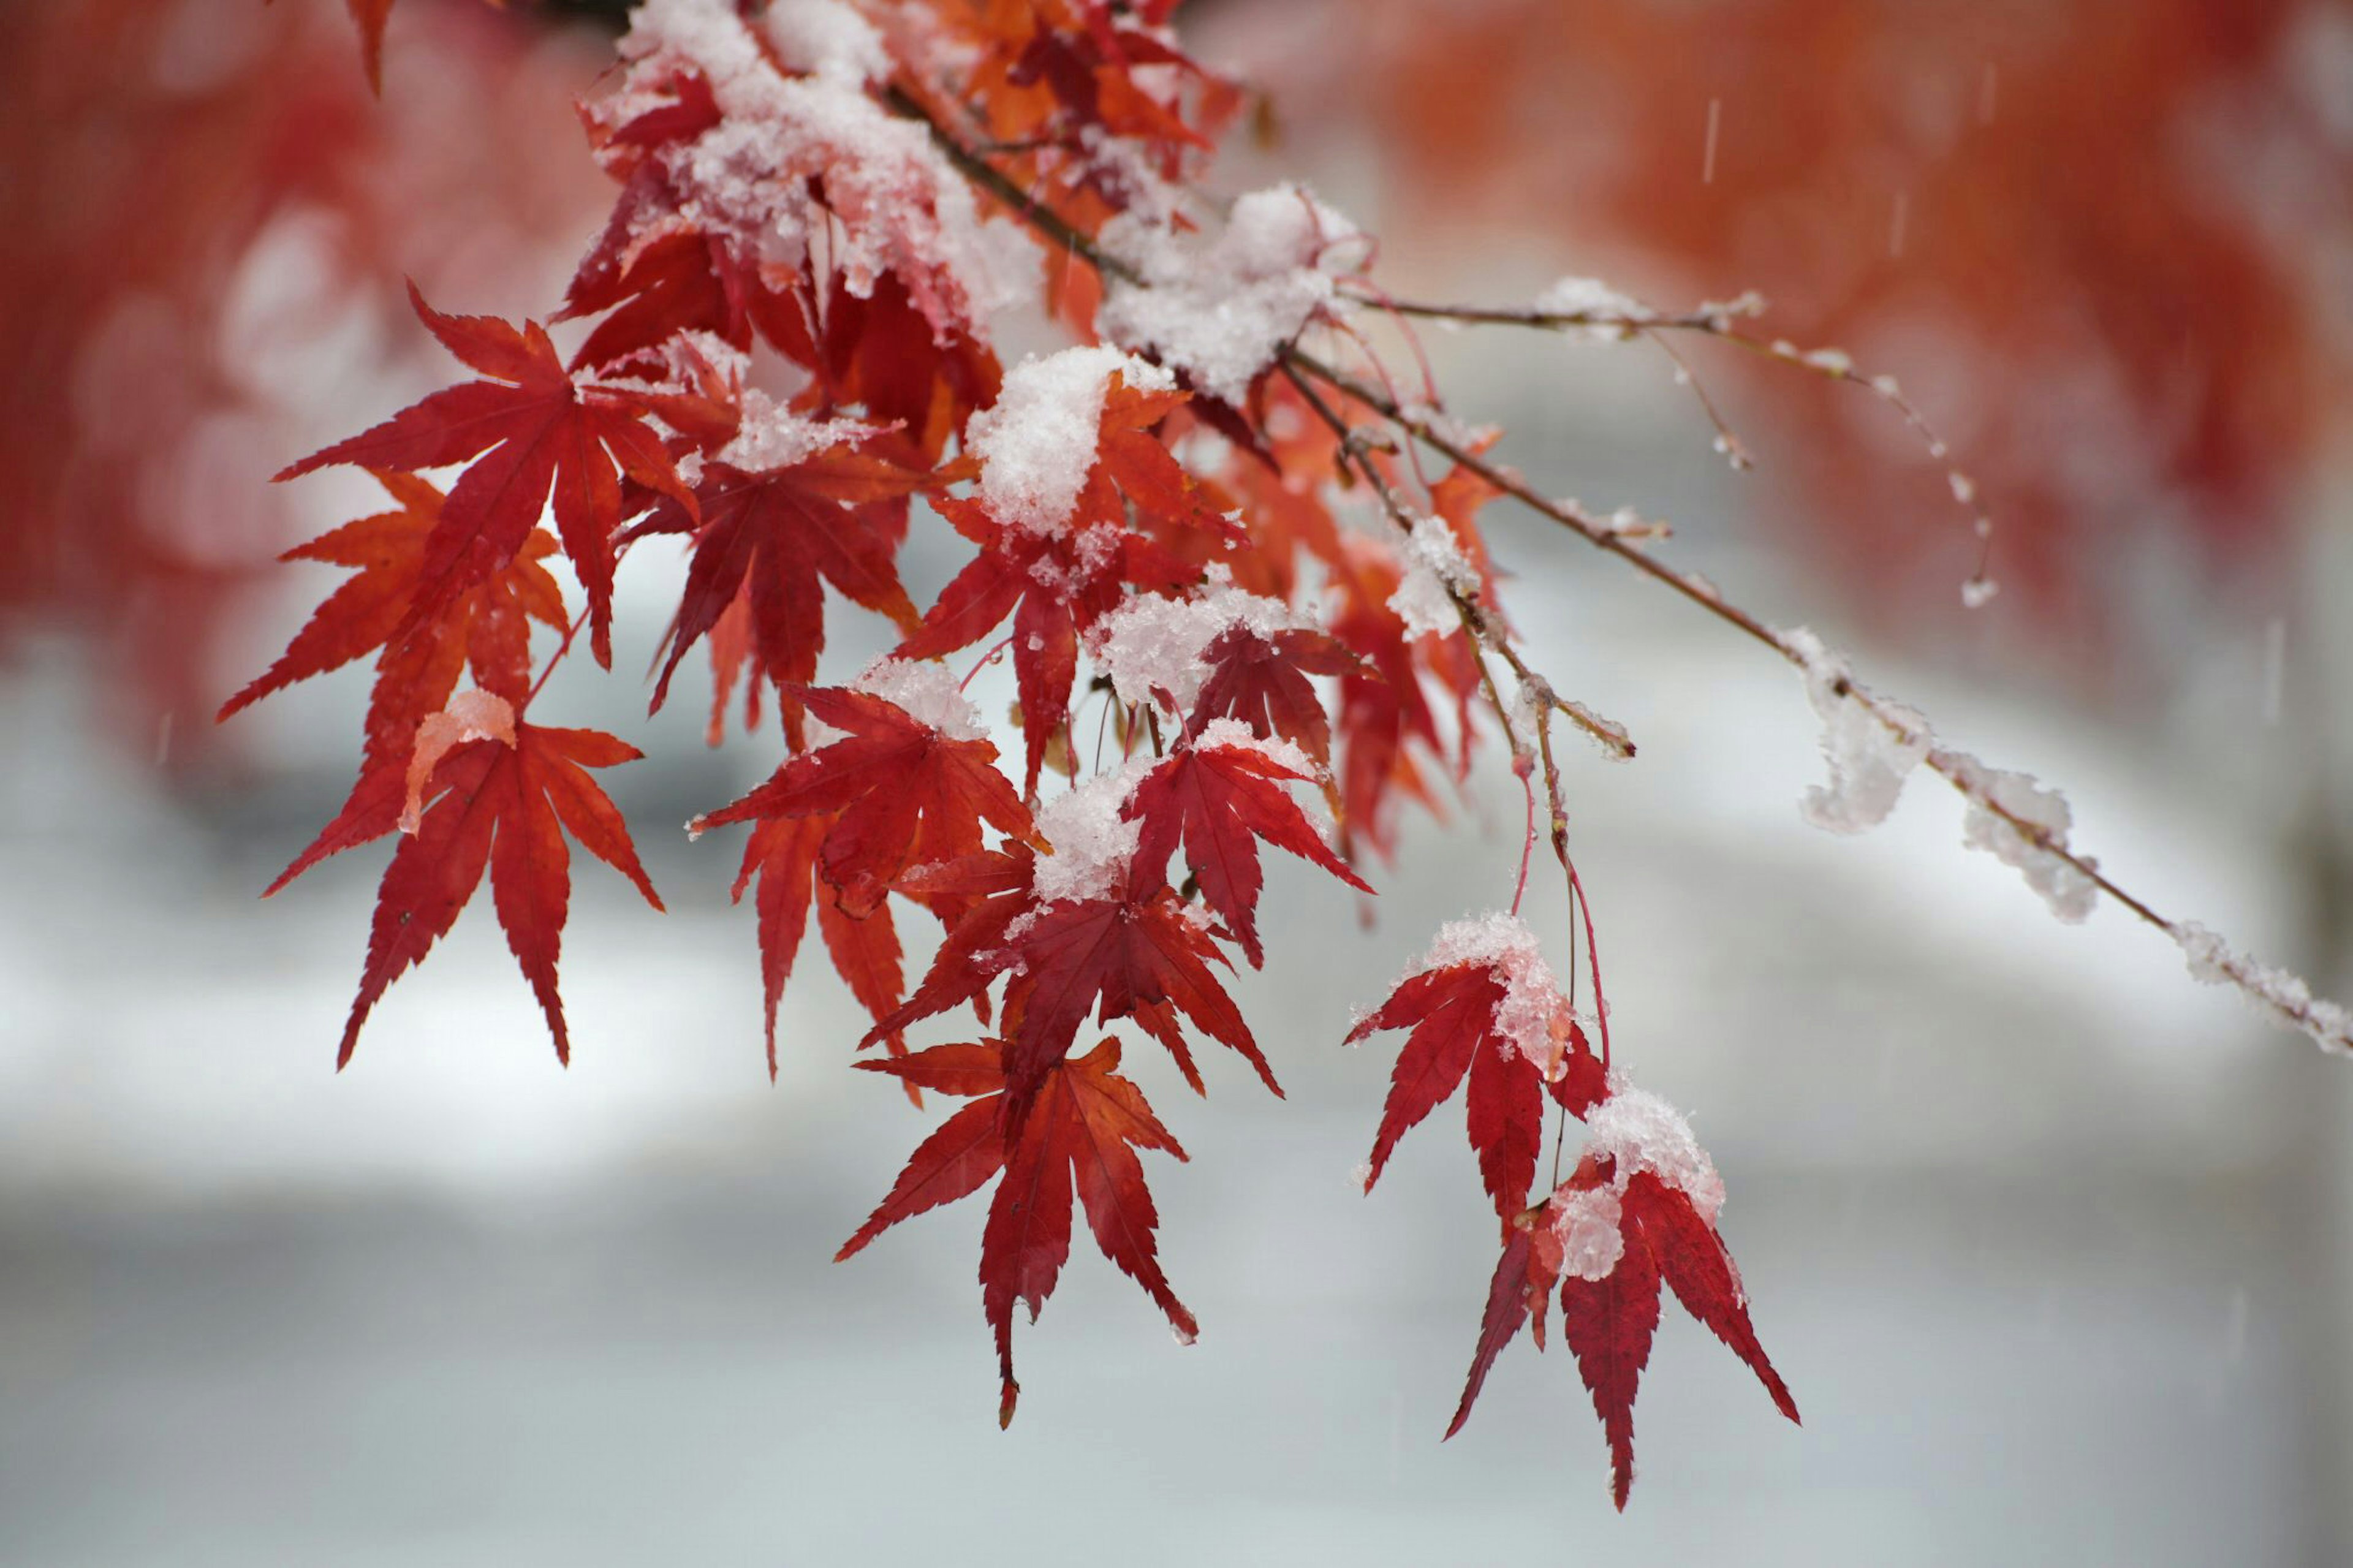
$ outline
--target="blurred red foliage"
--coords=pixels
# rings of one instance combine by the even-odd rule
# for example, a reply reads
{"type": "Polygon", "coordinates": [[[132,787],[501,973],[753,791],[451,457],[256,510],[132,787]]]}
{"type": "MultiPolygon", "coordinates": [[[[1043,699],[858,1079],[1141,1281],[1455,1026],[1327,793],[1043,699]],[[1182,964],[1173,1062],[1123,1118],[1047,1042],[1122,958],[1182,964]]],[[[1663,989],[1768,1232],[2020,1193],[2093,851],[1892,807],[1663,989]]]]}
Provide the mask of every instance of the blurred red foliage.
{"type": "Polygon", "coordinates": [[[380,103],[368,93],[349,20],[337,6],[231,0],[77,0],[71,5],[8,6],[0,25],[0,182],[10,220],[0,227],[0,340],[8,367],[0,405],[0,640],[37,622],[70,626],[97,641],[124,709],[110,717],[145,730],[175,714],[180,756],[208,742],[221,667],[209,654],[240,601],[234,590],[299,533],[262,479],[347,381],[364,385],[416,349],[400,293],[401,275],[462,279],[478,300],[544,263],[543,247],[585,233],[596,192],[566,102],[595,73],[601,51],[542,47],[548,29],[482,6],[410,0],[395,32],[389,65],[399,90],[380,103]],[[341,375],[289,386],[285,355],[326,351],[368,357],[341,375]]]}
{"type": "MultiPolygon", "coordinates": [[[[1388,229],[1444,257],[1472,217],[1540,236],[1563,271],[1614,269],[1665,308],[1757,288],[1772,301],[1766,335],[1853,350],[1862,369],[1893,373],[1948,437],[2000,521],[1992,572],[2059,646],[2090,653],[2113,635],[2133,588],[2117,553],[2160,525],[2187,531],[2206,573],[2271,567],[2348,390],[2345,269],[2353,252],[2353,9],[2331,0],[1753,0],[1725,5],[1645,0],[1485,0],[1477,5],[1350,0],[1335,14],[1281,18],[1325,42],[1266,68],[1293,123],[1361,115],[1404,189],[1388,229]]],[[[1776,500],[1799,516],[1818,557],[1896,632],[1930,594],[1948,604],[1976,552],[1936,463],[1858,391],[1741,362],[1733,370],[1773,378],[1733,408],[1770,466],[1797,479],[1776,500]]]]}

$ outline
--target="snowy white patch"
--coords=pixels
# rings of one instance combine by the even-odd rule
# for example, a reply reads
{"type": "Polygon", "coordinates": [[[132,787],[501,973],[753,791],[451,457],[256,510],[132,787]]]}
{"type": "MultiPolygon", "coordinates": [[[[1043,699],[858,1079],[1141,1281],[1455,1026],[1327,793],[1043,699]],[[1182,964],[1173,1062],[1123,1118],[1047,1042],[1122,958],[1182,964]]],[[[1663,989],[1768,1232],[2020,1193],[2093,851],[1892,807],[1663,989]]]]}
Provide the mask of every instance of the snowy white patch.
{"type": "Polygon", "coordinates": [[[2204,984],[2232,985],[2272,1021],[2303,1031],[2325,1049],[2339,1053],[2353,1051],[2353,1011],[2335,1002],[2315,997],[2306,981],[2291,973],[2263,964],[2232,949],[2219,934],[2196,922],[2181,921],[2173,928],[2174,938],[2183,950],[2191,976],[2204,984]]]}
{"type": "Polygon", "coordinates": [[[1362,256],[1357,227],[1298,185],[1286,184],[1244,195],[1235,202],[1224,230],[1205,247],[1171,228],[1124,216],[1104,226],[1100,240],[1109,253],[1134,268],[1145,280],[1142,288],[1112,280],[1096,321],[1103,336],[1133,349],[1155,351],[1163,363],[1186,372],[1198,388],[1230,404],[1243,403],[1250,384],[1315,315],[1336,305],[1334,277],[1341,262],[1362,256]]]}
{"type": "Polygon", "coordinates": [[[715,457],[715,460],[751,474],[791,467],[831,447],[865,438],[880,432],[878,427],[847,420],[815,420],[800,416],[756,388],[747,387],[742,392],[742,420],[735,436],[715,457]]]}
{"type": "Polygon", "coordinates": [[[614,127],[661,103],[671,73],[691,70],[709,83],[723,119],[694,141],[659,151],[669,193],[630,205],[632,249],[687,227],[719,236],[745,258],[776,273],[797,272],[809,258],[813,238],[853,294],[865,298],[884,272],[896,273],[936,331],[958,326],[985,338],[987,316],[1026,294],[1036,275],[1039,254],[1018,222],[981,218],[969,184],[947,163],[921,126],[892,114],[867,94],[865,81],[888,70],[888,56],[873,29],[849,7],[827,0],[778,0],[760,24],[792,75],[780,73],[731,0],[642,0],[618,48],[628,70],[618,91],[591,110],[602,124],[614,127]],[[809,187],[822,179],[822,203],[809,187]]]}
{"type": "Polygon", "coordinates": [[[1089,654],[1111,679],[1122,700],[1131,703],[1152,701],[1155,690],[1167,693],[1174,715],[1188,714],[1211,670],[1203,656],[1220,636],[1239,628],[1263,640],[1288,629],[1321,629],[1313,616],[1275,599],[1234,588],[1221,567],[1211,567],[1211,583],[1188,599],[1135,594],[1090,628],[1089,654]]]}
{"type": "Polygon", "coordinates": [[[1652,320],[1654,313],[1649,308],[1598,279],[1584,277],[1562,277],[1546,289],[1535,300],[1535,309],[1545,315],[1604,318],[1584,330],[1596,337],[1615,342],[1632,338],[1634,325],[1652,320]]]}
{"type": "Polygon", "coordinates": [[[761,21],[779,58],[790,68],[860,86],[889,75],[892,62],[879,33],[860,14],[839,0],[774,0],[761,21]]]}
{"type": "Polygon", "coordinates": [[[1100,423],[1110,375],[1120,374],[1128,386],[1163,391],[1175,384],[1166,372],[1104,345],[1069,348],[1043,358],[1029,357],[1006,375],[997,403],[970,419],[965,440],[982,463],[979,490],[992,515],[1008,525],[1034,533],[1056,532],[1066,525],[1098,454],[1100,423]]]}
{"type": "Polygon", "coordinates": [[[2091,879],[2052,849],[2041,847],[1988,805],[2037,829],[2052,848],[2067,849],[2066,836],[2072,825],[2072,810],[2061,793],[2040,786],[2031,774],[1989,768],[1966,753],[1939,751],[1937,759],[1971,800],[1964,826],[1964,841],[1969,847],[1984,849],[2020,871],[2061,921],[2074,924],[2089,917],[2099,890],[2091,879]]]}
{"type": "Polygon", "coordinates": [[[1137,846],[1141,822],[1123,820],[1120,814],[1154,759],[1138,757],[1116,772],[1099,775],[1057,798],[1038,813],[1037,826],[1053,851],[1036,859],[1032,888],[1037,905],[1105,898],[1124,873],[1137,846]]]}
{"type": "Polygon", "coordinates": [[[1506,1049],[1515,1049],[1551,1079],[1561,1071],[1569,1013],[1535,936],[1517,916],[1493,913],[1477,919],[1447,922],[1412,973],[1419,973],[1458,965],[1484,965],[1502,983],[1504,994],[1495,1010],[1493,1025],[1506,1049]]]}
{"type": "Polygon", "coordinates": [[[1684,1194],[1703,1219],[1714,1226],[1725,1204],[1725,1189],[1720,1176],[1680,1111],[1655,1095],[1620,1084],[1588,1114],[1585,1152],[1588,1157],[1610,1157],[1614,1168],[1609,1184],[1580,1190],[1565,1187],[1554,1194],[1551,1225],[1563,1245],[1565,1272],[1594,1281],[1608,1277],[1622,1255],[1623,1240],[1620,1224],[1624,1193],[1635,1174],[1646,1173],[1684,1194]]]}
{"type": "Polygon", "coordinates": [[[413,837],[420,831],[424,792],[438,762],[459,744],[492,739],[513,748],[517,742],[512,708],[504,699],[483,689],[470,689],[455,693],[442,711],[426,716],[418,725],[406,777],[406,796],[398,825],[400,832],[413,837]]]}
{"type": "Polygon", "coordinates": [[[1295,743],[1282,737],[1259,737],[1243,722],[1230,718],[1220,718],[1205,726],[1196,743],[1199,746],[1254,752],[1275,765],[1309,779],[1317,777],[1321,770],[1295,743]]]}
{"type": "Polygon", "coordinates": [[[1400,551],[1402,574],[1399,585],[1388,601],[1388,607],[1401,616],[1408,636],[1441,635],[1461,626],[1451,594],[1475,596],[1480,587],[1477,573],[1464,554],[1451,526],[1443,518],[1426,516],[1417,520],[1400,551]]]}
{"type": "Polygon", "coordinates": [[[937,661],[903,660],[887,657],[877,661],[850,683],[850,689],[888,700],[949,740],[970,741],[986,739],[987,731],[972,704],[962,695],[952,669],[937,661]]]}
{"type": "Polygon", "coordinates": [[[1926,757],[1934,741],[1926,719],[1915,710],[1880,698],[1877,704],[1907,732],[1900,739],[1862,701],[1845,658],[1807,628],[1798,627],[1783,635],[1783,645],[1799,658],[1810,701],[1824,725],[1820,744],[1831,775],[1828,786],[1810,787],[1800,810],[1810,824],[1832,832],[1857,834],[1881,824],[1895,805],[1906,775],[1926,757]]]}

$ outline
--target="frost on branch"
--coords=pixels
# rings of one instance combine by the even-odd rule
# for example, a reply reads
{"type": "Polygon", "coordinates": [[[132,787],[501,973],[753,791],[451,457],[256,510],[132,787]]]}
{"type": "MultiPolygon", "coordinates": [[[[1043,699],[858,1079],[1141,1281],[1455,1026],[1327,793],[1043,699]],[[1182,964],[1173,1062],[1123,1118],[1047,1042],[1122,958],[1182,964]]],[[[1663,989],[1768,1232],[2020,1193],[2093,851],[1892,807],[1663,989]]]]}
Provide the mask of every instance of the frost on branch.
{"type": "Polygon", "coordinates": [[[1862,700],[1862,689],[1853,681],[1846,660],[1809,629],[1800,626],[1783,635],[1783,644],[1800,662],[1811,703],[1824,724],[1820,745],[1831,772],[1830,784],[1809,789],[1801,808],[1808,822],[1831,832],[1858,834],[1882,823],[1896,805],[1906,774],[1926,757],[1934,740],[1926,719],[1914,710],[1877,699],[1878,714],[1862,700]],[[1882,721],[1881,712],[1903,727],[1901,739],[1882,721]]]}
{"type": "Polygon", "coordinates": [[[2353,1011],[2339,1004],[2315,996],[2306,982],[2294,973],[2261,963],[2232,949],[2219,934],[2194,921],[2176,921],[2172,931],[2183,952],[2191,975],[2202,984],[2232,985],[2273,1022],[2305,1033],[2324,1049],[2339,1054],[2353,1053],[2353,1011]]]}
{"type": "Polygon", "coordinates": [[[1278,350],[1334,303],[1336,263],[1361,258],[1360,233],[1350,221],[1293,184],[1245,194],[1236,201],[1223,231],[1205,247],[1180,237],[1172,229],[1125,217],[1104,226],[1103,248],[1142,274],[1144,288],[1111,280],[1097,320],[1098,330],[1108,341],[1155,353],[1162,363],[1184,372],[1198,388],[1239,407],[1246,402],[1250,385],[1271,363],[1278,350]]]}
{"type": "Polygon", "coordinates": [[[1576,276],[1560,278],[1535,298],[1535,310],[1547,316],[1598,318],[1588,329],[1594,336],[1616,342],[1632,338],[1636,326],[1651,320],[1654,314],[1649,308],[1598,279],[1576,276]]]}
{"type": "Polygon", "coordinates": [[[2031,775],[1988,767],[1968,753],[1938,751],[1936,761],[1970,800],[1964,826],[1964,842],[1970,847],[1987,850],[2020,871],[2060,921],[2077,924],[2088,917],[2098,897],[2098,884],[2065,858],[2073,811],[2060,792],[2040,786],[2031,775]],[[2031,837],[2018,824],[2036,831],[2031,837]]]}
{"type": "Polygon", "coordinates": [[[1097,345],[1067,349],[1042,358],[1031,356],[1007,374],[997,403],[973,416],[965,432],[969,451],[981,461],[980,492],[992,516],[1003,523],[1033,534],[1054,534],[1068,525],[1090,471],[1096,462],[1108,379],[1116,374],[1129,388],[1164,391],[1174,384],[1166,372],[1112,348],[1097,345]]]}

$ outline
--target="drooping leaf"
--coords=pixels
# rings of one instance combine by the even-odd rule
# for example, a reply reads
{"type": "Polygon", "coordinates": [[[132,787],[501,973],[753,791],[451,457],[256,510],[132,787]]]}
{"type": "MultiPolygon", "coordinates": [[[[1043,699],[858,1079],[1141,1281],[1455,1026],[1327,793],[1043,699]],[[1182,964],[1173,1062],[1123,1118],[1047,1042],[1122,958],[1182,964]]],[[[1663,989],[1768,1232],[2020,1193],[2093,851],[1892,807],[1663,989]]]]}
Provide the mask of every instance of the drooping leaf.
{"type": "Polygon", "coordinates": [[[1016,1122],[1007,1112],[1002,1042],[935,1047],[903,1058],[860,1063],[913,1085],[955,1095],[977,1096],[919,1145],[882,1203],[836,1256],[849,1258],[892,1225],[971,1194],[1002,1172],[984,1230],[980,1272],[984,1310],[997,1343],[1001,1378],[999,1425],[1009,1425],[1020,1389],[1012,1367],[1013,1310],[1026,1301],[1034,1323],[1070,1253],[1074,1192],[1101,1252],[1143,1288],[1187,1344],[1198,1334],[1198,1323],[1170,1289],[1156,1257],[1157,1217],[1136,1152],[1149,1148],[1187,1158],[1133,1083],[1117,1073],[1121,1047],[1108,1037],[1084,1057],[1055,1063],[1047,1070],[1029,1114],[1016,1122]]]}
{"type": "MultiPolygon", "coordinates": [[[[338,1050],[338,1068],[348,1063],[367,1015],[389,985],[447,933],[489,869],[498,921],[546,1017],[559,1061],[568,1062],[569,1042],[556,984],[556,968],[571,889],[566,834],[628,878],[657,910],[663,906],[640,866],[617,808],[585,771],[638,759],[642,753],[605,733],[587,730],[549,728],[515,721],[512,745],[492,738],[453,745],[433,763],[422,793],[428,803],[414,833],[404,833],[382,880],[359,989],[338,1050]]],[[[266,891],[273,894],[322,858],[396,831],[408,794],[409,759],[395,755],[364,772],[341,814],[266,891]]]]}

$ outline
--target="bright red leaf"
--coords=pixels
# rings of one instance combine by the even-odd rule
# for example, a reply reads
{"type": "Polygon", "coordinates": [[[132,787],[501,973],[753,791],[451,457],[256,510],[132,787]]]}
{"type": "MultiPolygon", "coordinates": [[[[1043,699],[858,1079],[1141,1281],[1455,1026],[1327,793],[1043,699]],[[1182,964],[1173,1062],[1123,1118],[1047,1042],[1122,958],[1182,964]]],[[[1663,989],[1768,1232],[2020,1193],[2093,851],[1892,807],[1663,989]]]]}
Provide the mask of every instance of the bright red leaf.
{"type": "Polygon", "coordinates": [[[837,1254],[837,1261],[854,1255],[891,1225],[969,1194],[1002,1173],[983,1234],[980,1272],[985,1313],[996,1336],[1001,1372],[1000,1425],[1009,1425],[1020,1388],[1013,1372],[1011,1336],[1015,1306],[1026,1301],[1033,1324],[1070,1254],[1074,1191],[1102,1253],[1145,1289],[1183,1342],[1191,1343],[1198,1325],[1169,1288],[1156,1258],[1157,1216],[1136,1154],[1146,1148],[1187,1158],[1133,1082],[1118,1075],[1120,1044],[1108,1037],[1084,1057],[1051,1065],[1026,1117],[1011,1118],[1006,1100],[1001,1043],[939,1047],[899,1059],[860,1063],[919,1087],[976,1099],[952,1116],[916,1149],[881,1205],[837,1254]]]}
{"type": "Polygon", "coordinates": [[[323,449],[276,475],[282,481],[339,462],[406,471],[470,463],[443,502],[439,521],[427,541],[407,625],[442,615],[461,595],[508,565],[522,551],[552,494],[558,535],[587,596],[594,652],[608,667],[614,541],[624,514],[620,476],[673,498],[691,513],[697,505],[631,395],[620,389],[575,385],[538,322],[518,329],[494,318],[444,315],[432,310],[411,285],[411,301],[419,317],[453,355],[489,378],[438,391],[370,430],[323,449]]]}
{"type": "Polygon", "coordinates": [[[1223,736],[1213,730],[1154,767],[1136,785],[1121,815],[1141,823],[1132,875],[1144,886],[1165,880],[1168,863],[1180,841],[1205,901],[1237,938],[1254,968],[1263,963],[1263,952],[1254,924],[1254,909],[1263,882],[1256,845],[1261,838],[1329,871],[1363,893],[1374,891],[1333,855],[1317,828],[1282,788],[1286,782],[1313,783],[1314,777],[1270,748],[1239,733],[1237,726],[1223,736]]]}
{"type": "MultiPolygon", "coordinates": [[[[738,902],[756,878],[754,900],[764,987],[767,1059],[772,1080],[777,1073],[776,1017],[814,901],[820,932],[839,974],[872,1017],[881,1021],[902,1005],[903,988],[902,951],[888,903],[881,903],[861,918],[843,910],[836,889],[813,874],[822,845],[834,822],[830,815],[763,819],[754,824],[732,894],[738,902]]],[[[894,1055],[903,1050],[902,1038],[895,1033],[887,1037],[894,1055]]]]}
{"type": "MultiPolygon", "coordinates": [[[[404,833],[383,879],[360,985],[339,1047],[338,1067],[348,1062],[370,1010],[390,984],[448,932],[489,868],[498,921],[547,1019],[559,1060],[568,1062],[568,1037],[556,986],[556,969],[571,888],[565,833],[627,877],[657,910],[663,907],[638,861],[619,812],[585,770],[638,759],[642,753],[608,735],[590,730],[548,728],[515,721],[512,744],[497,739],[468,740],[448,750],[434,763],[423,794],[428,804],[415,832],[404,833]]],[[[393,755],[364,772],[343,811],[264,893],[274,893],[320,859],[396,831],[409,793],[409,758],[393,755]]]]}
{"type": "Polygon", "coordinates": [[[736,802],[697,820],[694,832],[735,822],[835,814],[818,859],[822,876],[840,892],[845,911],[863,917],[878,907],[892,882],[912,868],[961,857],[980,850],[983,821],[1018,837],[1033,831],[1028,813],[996,764],[997,750],[987,741],[951,738],[884,699],[850,689],[805,689],[798,694],[811,714],[847,734],[845,739],[787,761],[767,782],[736,802]]]}

